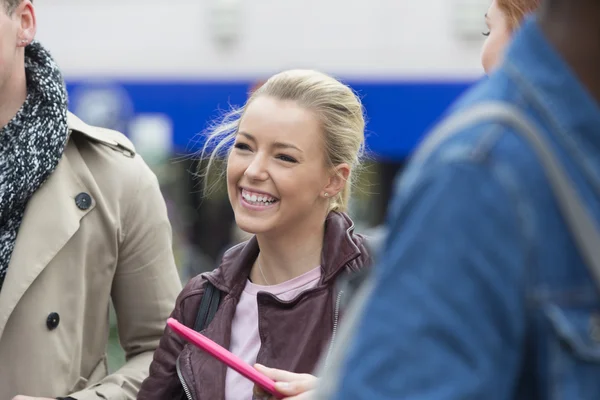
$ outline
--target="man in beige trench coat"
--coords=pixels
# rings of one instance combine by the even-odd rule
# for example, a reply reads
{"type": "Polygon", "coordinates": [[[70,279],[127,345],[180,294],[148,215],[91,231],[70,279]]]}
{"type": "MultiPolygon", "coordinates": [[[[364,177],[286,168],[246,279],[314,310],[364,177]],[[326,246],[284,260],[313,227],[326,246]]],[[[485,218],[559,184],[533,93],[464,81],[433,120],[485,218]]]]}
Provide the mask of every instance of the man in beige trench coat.
{"type": "Polygon", "coordinates": [[[123,135],[117,132],[88,126],[67,111],[67,96],[61,75],[50,55],[34,38],[36,30],[35,11],[30,0],[0,0],[0,400],[41,398],[106,399],[134,399],[148,369],[181,285],[173,260],[170,224],[156,178],[123,135]],[[106,354],[109,325],[109,306],[111,297],[118,317],[118,333],[128,361],[121,369],[108,376],[106,354]]]}

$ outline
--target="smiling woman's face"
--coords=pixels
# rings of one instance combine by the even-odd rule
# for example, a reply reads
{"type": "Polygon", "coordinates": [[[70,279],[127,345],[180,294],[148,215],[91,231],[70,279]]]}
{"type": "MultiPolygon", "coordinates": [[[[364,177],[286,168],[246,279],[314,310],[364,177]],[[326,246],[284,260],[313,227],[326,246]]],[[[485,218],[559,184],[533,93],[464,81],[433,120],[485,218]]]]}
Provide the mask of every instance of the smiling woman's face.
{"type": "Polygon", "coordinates": [[[328,184],[330,173],[326,163],[321,125],[313,112],[301,107],[293,101],[276,99],[268,96],[259,96],[248,105],[240,122],[234,145],[228,158],[227,173],[228,195],[234,212],[237,225],[244,231],[255,234],[276,232],[280,234],[287,229],[293,229],[306,221],[325,217],[328,201],[322,197],[323,188],[328,184]]]}

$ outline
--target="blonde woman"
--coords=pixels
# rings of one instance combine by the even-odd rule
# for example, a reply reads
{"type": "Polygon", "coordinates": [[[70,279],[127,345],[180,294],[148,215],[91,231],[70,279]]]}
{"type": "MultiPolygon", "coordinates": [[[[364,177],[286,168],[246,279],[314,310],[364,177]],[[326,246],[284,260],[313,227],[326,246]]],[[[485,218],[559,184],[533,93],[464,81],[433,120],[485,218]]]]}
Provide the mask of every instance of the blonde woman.
{"type": "MultiPolygon", "coordinates": [[[[328,350],[335,338],[334,332],[340,318],[339,306],[342,293],[336,290],[336,278],[350,271],[357,271],[369,265],[370,259],[362,236],[354,233],[352,220],[345,214],[350,196],[353,172],[359,162],[364,142],[364,122],[362,105],[351,89],[331,77],[315,71],[295,70],[276,74],[253,93],[244,107],[232,113],[211,135],[205,149],[215,143],[210,162],[225,149],[228,153],[226,176],[229,199],[239,228],[254,235],[251,239],[229,250],[216,270],[191,280],[180,295],[172,317],[191,327],[195,327],[202,299],[210,286],[221,293],[216,311],[202,333],[251,364],[257,363],[297,373],[310,373],[323,353],[328,350]]],[[[206,399],[249,400],[253,398],[253,383],[191,345],[187,344],[167,328],[150,369],[150,376],[143,384],[138,399],[206,399]]]]}
{"type": "MultiPolygon", "coordinates": [[[[510,40],[514,31],[518,29],[526,15],[534,10],[539,6],[540,0],[493,0],[485,16],[488,31],[482,34],[487,37],[483,47],[481,59],[485,72],[489,73],[501,62],[504,51],[510,40]]],[[[312,391],[317,386],[317,380],[314,376],[306,374],[297,374],[258,365],[257,369],[278,382],[279,390],[286,394],[295,395],[294,400],[313,399],[312,391]]],[[[256,388],[257,397],[269,397],[259,389],[256,388]]]]}

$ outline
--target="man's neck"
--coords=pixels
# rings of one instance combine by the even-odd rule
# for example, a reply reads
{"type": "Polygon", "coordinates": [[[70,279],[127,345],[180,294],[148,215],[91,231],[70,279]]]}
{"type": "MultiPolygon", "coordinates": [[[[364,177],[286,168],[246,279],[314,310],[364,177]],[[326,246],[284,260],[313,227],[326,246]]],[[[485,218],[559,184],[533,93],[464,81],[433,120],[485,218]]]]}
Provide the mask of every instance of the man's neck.
{"type": "Polygon", "coordinates": [[[24,67],[19,69],[7,78],[3,86],[0,89],[0,128],[6,126],[15,116],[22,106],[26,99],[27,93],[26,76],[24,67]]]}
{"type": "Polygon", "coordinates": [[[582,83],[600,105],[600,7],[584,0],[570,2],[565,2],[564,6],[559,9],[549,10],[543,8],[540,12],[539,23],[544,34],[569,65],[582,83]]]}

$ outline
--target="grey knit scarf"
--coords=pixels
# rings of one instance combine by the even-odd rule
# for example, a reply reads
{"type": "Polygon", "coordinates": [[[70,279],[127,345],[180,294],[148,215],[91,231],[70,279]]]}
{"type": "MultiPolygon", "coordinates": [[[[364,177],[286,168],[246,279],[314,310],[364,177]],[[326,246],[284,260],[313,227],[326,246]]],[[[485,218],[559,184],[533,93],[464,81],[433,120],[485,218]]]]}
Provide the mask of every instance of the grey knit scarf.
{"type": "Polygon", "coordinates": [[[0,289],[5,277],[28,200],[39,189],[56,167],[63,154],[68,136],[67,113],[67,94],[61,73],[50,55],[38,42],[34,41],[25,48],[25,63],[28,94],[26,100],[14,118],[0,130],[0,289]]]}

